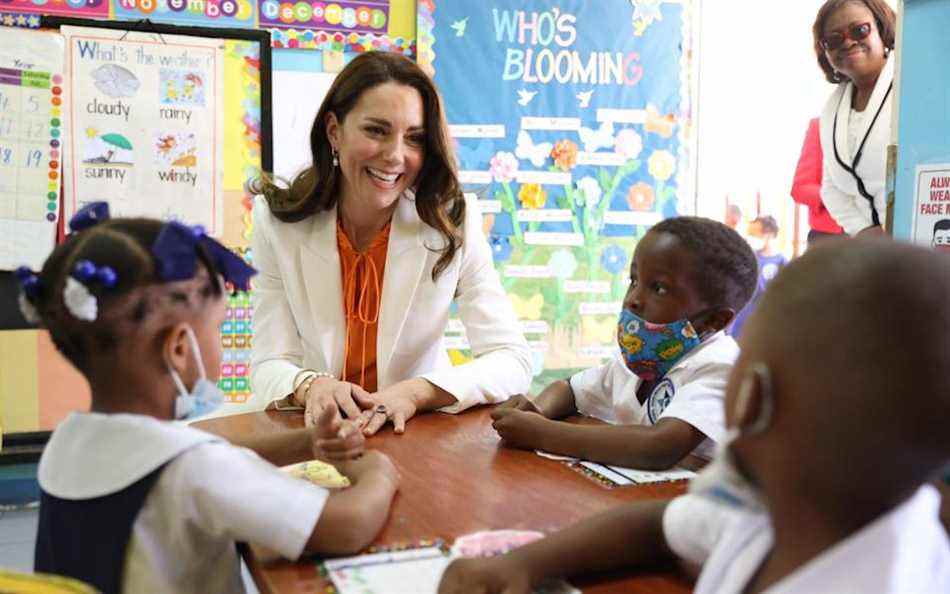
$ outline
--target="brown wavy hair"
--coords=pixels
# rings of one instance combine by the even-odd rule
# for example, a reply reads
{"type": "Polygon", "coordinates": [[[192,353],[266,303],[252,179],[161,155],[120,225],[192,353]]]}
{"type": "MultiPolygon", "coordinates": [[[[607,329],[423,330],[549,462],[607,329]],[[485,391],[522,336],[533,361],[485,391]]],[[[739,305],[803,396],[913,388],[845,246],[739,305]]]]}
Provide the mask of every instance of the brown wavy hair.
{"type": "Polygon", "coordinates": [[[299,222],[319,212],[328,211],[336,207],[340,198],[342,176],[332,162],[331,146],[327,136],[326,116],[332,112],[341,124],[366,91],[384,83],[393,82],[414,88],[423,99],[425,136],[422,166],[416,179],[415,203],[417,212],[422,221],[439,232],[445,241],[442,249],[428,248],[441,253],[432,273],[433,282],[447,266],[462,243],[460,229],[465,213],[465,203],[457,174],[454,153],[451,147],[441,99],[433,82],[417,64],[402,55],[388,52],[374,51],[361,54],[355,58],[340,72],[331,86],[314,120],[310,135],[312,165],[295,177],[288,187],[280,187],[272,175],[263,175],[250,185],[251,192],[265,196],[272,215],[284,222],[299,222]]]}
{"type": "Polygon", "coordinates": [[[896,15],[892,8],[883,0],[827,0],[819,10],[813,26],[813,44],[819,66],[824,73],[827,81],[833,84],[837,84],[850,80],[845,76],[841,75],[834,70],[827,58],[821,42],[824,31],[824,27],[829,17],[840,8],[849,3],[863,4],[874,16],[876,28],[886,49],[893,50],[895,46],[896,32],[896,15]]]}

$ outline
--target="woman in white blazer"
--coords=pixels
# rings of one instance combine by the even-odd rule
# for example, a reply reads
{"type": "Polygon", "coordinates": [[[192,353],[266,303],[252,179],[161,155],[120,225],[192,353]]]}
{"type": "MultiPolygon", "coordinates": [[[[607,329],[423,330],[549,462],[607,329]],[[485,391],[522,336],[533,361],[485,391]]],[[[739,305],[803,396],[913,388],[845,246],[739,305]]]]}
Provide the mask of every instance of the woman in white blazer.
{"type": "Polygon", "coordinates": [[[820,119],[820,135],[823,154],[823,174],[821,197],[830,214],[848,235],[883,234],[886,216],[885,180],[886,176],[886,148],[891,138],[891,112],[894,101],[893,80],[893,60],[889,59],[895,43],[896,16],[884,0],[828,0],[820,9],[813,28],[814,45],[819,64],[828,81],[838,86],[827,102],[820,119]]]}
{"type": "Polygon", "coordinates": [[[256,184],[252,253],[259,275],[254,282],[255,305],[251,382],[258,405],[304,406],[308,425],[326,406],[335,406],[370,435],[390,421],[398,433],[416,412],[437,409],[454,413],[480,403],[498,402],[528,390],[531,377],[530,352],[493,266],[491,250],[484,236],[477,202],[462,197],[439,97],[431,80],[408,58],[383,52],[370,52],[353,59],[336,78],[320,108],[311,131],[312,166],[297,176],[288,188],[265,179],[256,184]],[[453,368],[441,338],[454,300],[475,359],[453,368]]]}

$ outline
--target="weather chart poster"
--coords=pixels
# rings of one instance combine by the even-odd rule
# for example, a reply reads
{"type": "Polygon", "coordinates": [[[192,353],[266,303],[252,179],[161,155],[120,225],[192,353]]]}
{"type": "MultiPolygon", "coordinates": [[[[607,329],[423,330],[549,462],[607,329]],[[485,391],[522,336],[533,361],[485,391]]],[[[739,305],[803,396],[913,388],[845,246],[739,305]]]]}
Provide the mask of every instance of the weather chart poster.
{"type": "Polygon", "coordinates": [[[140,34],[64,26],[61,31],[67,39],[72,131],[67,161],[65,206],[67,218],[87,201],[108,200],[114,216],[133,215],[182,220],[202,224],[212,235],[222,232],[222,139],[223,133],[222,40],[140,34]]]}
{"type": "MultiPolygon", "coordinates": [[[[628,283],[630,257],[637,240],[653,223],[679,213],[678,204],[687,202],[691,166],[690,53],[692,16],[689,1],[656,0],[546,1],[503,0],[483,2],[420,2],[419,28],[420,62],[432,71],[443,95],[465,189],[479,197],[484,225],[499,273],[533,349],[535,370],[577,368],[594,364],[616,351],[616,321],[628,283]]],[[[468,356],[460,323],[452,324],[446,337],[456,360],[468,356]]]]}

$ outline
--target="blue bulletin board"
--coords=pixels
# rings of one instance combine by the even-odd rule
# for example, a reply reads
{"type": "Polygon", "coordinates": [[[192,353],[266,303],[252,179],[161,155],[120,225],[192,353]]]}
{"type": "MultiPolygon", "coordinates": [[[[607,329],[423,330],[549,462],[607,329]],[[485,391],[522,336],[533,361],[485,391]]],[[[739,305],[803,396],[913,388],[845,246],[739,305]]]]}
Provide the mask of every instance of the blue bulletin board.
{"type": "MultiPolygon", "coordinates": [[[[637,240],[657,220],[693,211],[693,99],[691,95],[693,16],[692,1],[636,0],[544,0],[491,0],[484,2],[442,2],[427,0],[419,3],[417,44],[420,63],[433,74],[444,99],[465,188],[479,197],[497,268],[533,348],[536,371],[592,366],[616,350],[616,317],[627,286],[630,256],[637,240]]],[[[454,359],[464,359],[467,345],[458,325],[450,325],[448,343],[456,348],[454,359]]]]}

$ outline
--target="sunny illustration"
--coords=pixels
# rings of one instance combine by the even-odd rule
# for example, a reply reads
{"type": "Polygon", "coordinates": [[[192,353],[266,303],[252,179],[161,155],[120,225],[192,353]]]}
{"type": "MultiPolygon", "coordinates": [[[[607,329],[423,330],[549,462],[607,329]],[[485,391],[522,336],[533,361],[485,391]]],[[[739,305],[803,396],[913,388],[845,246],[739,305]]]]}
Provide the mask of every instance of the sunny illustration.
{"type": "Polygon", "coordinates": [[[96,128],[90,127],[85,130],[83,157],[83,164],[94,165],[131,166],[134,162],[133,146],[129,140],[121,134],[112,132],[103,134],[96,128]]]}

